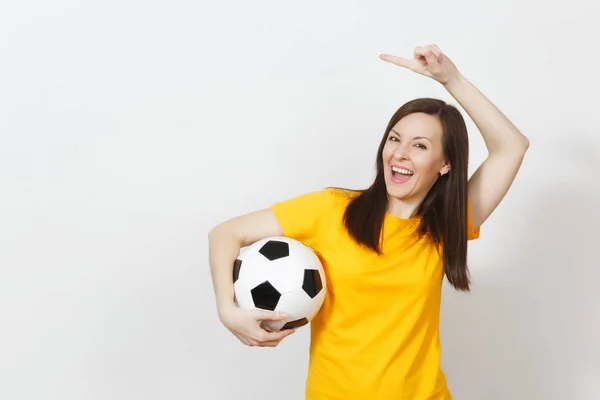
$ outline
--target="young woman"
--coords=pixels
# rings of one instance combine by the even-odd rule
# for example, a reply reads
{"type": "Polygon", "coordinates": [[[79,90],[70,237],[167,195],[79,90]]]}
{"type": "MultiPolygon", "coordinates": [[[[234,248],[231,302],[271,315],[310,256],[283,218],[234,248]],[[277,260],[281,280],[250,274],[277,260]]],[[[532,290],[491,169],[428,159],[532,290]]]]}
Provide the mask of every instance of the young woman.
{"type": "Polygon", "coordinates": [[[470,179],[467,178],[468,140],[465,122],[457,108],[435,99],[416,99],[402,106],[391,118],[378,149],[376,179],[368,189],[356,191],[329,188],[276,203],[272,207],[228,220],[214,228],[209,235],[210,264],[220,320],[242,343],[251,346],[275,346],[294,331],[269,332],[261,328],[261,321],[286,318],[278,312],[239,309],[234,305],[232,267],[241,248],[265,237],[288,236],[311,246],[321,258],[326,272],[328,294],[321,309],[311,324],[310,361],[305,396],[309,400],[390,399],[433,400],[452,399],[440,366],[439,315],[443,276],[458,290],[468,291],[467,240],[479,238],[479,229],[504,197],[516,176],[529,145],[528,139],[483,95],[459,72],[453,62],[435,45],[415,48],[413,60],[382,54],[381,59],[434,79],[443,85],[472,118],[484,138],[489,154],[470,179]]]}

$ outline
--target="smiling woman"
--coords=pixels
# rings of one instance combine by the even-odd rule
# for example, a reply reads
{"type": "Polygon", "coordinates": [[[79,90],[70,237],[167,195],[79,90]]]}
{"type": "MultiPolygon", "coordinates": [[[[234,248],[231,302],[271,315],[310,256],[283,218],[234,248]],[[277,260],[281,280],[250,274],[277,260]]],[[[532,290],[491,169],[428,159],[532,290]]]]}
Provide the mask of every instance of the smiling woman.
{"type": "Polygon", "coordinates": [[[379,58],[439,81],[466,110],[482,133],[489,152],[488,157],[469,181],[467,174],[469,147],[465,121],[457,108],[438,99],[422,98],[407,102],[391,117],[377,150],[377,175],[369,188],[354,191],[329,188],[276,203],[270,208],[234,218],[215,227],[209,234],[210,263],[220,320],[244,345],[275,346],[294,331],[265,332],[260,321],[282,319],[281,315],[260,310],[240,310],[233,302],[232,268],[239,249],[265,237],[285,236],[298,240],[314,249],[321,259],[327,280],[328,295],[311,325],[310,363],[306,385],[306,398],[310,400],[355,399],[451,400],[441,364],[439,321],[443,276],[458,290],[469,291],[469,276],[466,262],[467,240],[479,238],[479,228],[505,196],[519,169],[529,142],[499,110],[460,74],[450,59],[433,45],[415,48],[414,61],[383,54],[379,58]]]}
{"type": "Polygon", "coordinates": [[[460,290],[468,290],[468,281],[466,261],[467,246],[468,202],[467,198],[468,138],[466,123],[457,108],[437,99],[424,98],[412,100],[400,107],[390,120],[381,140],[377,153],[377,174],[372,185],[351,200],[346,210],[344,221],[350,235],[358,242],[380,254],[382,227],[386,213],[401,218],[419,217],[420,222],[418,232],[421,236],[428,235],[436,246],[445,245],[443,268],[450,283],[460,290]]]}

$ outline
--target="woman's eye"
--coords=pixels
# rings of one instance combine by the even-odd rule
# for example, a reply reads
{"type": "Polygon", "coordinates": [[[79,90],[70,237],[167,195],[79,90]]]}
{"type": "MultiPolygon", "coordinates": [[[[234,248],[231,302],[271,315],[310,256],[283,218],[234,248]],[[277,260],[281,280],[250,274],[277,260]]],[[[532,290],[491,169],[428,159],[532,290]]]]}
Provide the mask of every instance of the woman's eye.
{"type": "Polygon", "coordinates": [[[426,149],[428,148],[424,145],[420,143],[419,143],[414,146],[416,146],[422,149],[426,149]]]}
{"type": "Polygon", "coordinates": [[[392,141],[399,141],[399,139],[397,137],[393,136],[391,136],[390,139],[392,141]]]}

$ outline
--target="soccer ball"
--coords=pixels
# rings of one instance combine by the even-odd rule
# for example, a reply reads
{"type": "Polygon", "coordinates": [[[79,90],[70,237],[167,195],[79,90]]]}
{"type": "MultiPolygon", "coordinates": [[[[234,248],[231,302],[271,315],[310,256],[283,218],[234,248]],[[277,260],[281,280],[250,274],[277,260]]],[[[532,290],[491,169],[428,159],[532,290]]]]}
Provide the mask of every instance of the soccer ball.
{"type": "Polygon", "coordinates": [[[322,305],[326,294],[326,283],[324,271],[319,259],[311,248],[296,240],[284,237],[272,237],[262,239],[243,249],[234,263],[233,274],[235,301],[240,308],[249,309],[262,309],[285,312],[287,316],[285,320],[267,322],[262,326],[269,331],[275,331],[301,327],[309,323],[316,314],[322,305]]]}

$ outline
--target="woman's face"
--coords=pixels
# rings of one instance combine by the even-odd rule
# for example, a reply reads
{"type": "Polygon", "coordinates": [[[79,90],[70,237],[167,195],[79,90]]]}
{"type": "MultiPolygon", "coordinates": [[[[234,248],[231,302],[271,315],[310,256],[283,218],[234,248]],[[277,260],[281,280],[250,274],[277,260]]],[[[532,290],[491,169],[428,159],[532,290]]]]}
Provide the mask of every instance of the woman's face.
{"type": "Polygon", "coordinates": [[[445,173],[449,172],[449,166],[446,162],[443,152],[443,129],[438,117],[422,113],[413,113],[402,118],[390,131],[383,149],[382,153],[385,181],[390,200],[395,199],[419,204],[438,178],[438,173],[445,173]]]}

